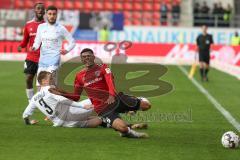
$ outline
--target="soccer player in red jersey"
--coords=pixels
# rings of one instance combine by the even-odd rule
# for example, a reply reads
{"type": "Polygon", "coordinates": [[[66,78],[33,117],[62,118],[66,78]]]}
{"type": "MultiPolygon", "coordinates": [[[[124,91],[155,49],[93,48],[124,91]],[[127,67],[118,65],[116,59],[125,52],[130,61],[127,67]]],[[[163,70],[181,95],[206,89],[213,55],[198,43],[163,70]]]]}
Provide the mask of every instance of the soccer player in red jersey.
{"type": "Polygon", "coordinates": [[[119,113],[125,113],[131,111],[135,111],[140,110],[144,111],[150,109],[151,105],[149,101],[145,98],[139,98],[123,94],[123,92],[117,93],[115,89],[113,75],[110,69],[106,64],[99,65],[94,62],[95,58],[93,51],[90,49],[86,48],[81,51],[81,59],[85,67],[85,68],[76,74],[74,85],[74,94],[70,94],[66,92],[62,91],[60,94],[68,98],[78,101],[83,90],[85,90],[93,105],[96,112],[102,119],[104,121],[110,126],[121,133],[119,134],[124,137],[135,138],[144,138],[149,136],[145,133],[137,132],[131,129],[126,122],[121,119],[119,113]]]}
{"type": "Polygon", "coordinates": [[[24,72],[26,76],[26,92],[29,102],[34,94],[33,85],[33,81],[38,69],[38,63],[40,55],[40,50],[33,51],[29,48],[32,48],[36,34],[39,24],[44,23],[44,20],[45,8],[43,3],[36,3],[34,6],[35,18],[32,20],[27,22],[24,28],[24,32],[23,39],[21,43],[18,47],[18,51],[21,52],[22,48],[28,48],[27,56],[25,61],[24,68],[24,72]]]}

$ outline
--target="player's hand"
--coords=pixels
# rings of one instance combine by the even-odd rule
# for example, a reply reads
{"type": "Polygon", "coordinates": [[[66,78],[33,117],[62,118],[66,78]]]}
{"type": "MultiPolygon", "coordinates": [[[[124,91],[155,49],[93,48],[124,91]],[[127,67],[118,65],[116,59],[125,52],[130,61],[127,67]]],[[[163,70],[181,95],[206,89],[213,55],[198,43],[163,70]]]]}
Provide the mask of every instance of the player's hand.
{"type": "Polygon", "coordinates": [[[29,47],[28,51],[30,52],[35,51],[35,48],[33,47],[29,47]]]}
{"type": "Polygon", "coordinates": [[[35,125],[36,124],[40,122],[37,120],[31,120],[30,123],[31,125],[35,125]]]}
{"type": "Polygon", "coordinates": [[[92,105],[84,105],[84,107],[83,108],[88,110],[93,109],[94,106],[92,105]]]}
{"type": "Polygon", "coordinates": [[[28,125],[34,125],[38,123],[40,121],[34,120],[30,120],[27,116],[25,119],[24,117],[25,124],[28,125]]]}
{"type": "Polygon", "coordinates": [[[68,53],[68,51],[63,49],[61,49],[60,52],[60,54],[64,55],[68,53]]]}
{"type": "Polygon", "coordinates": [[[22,51],[22,47],[20,46],[19,45],[17,49],[19,53],[20,52],[22,51]]]}
{"type": "Polygon", "coordinates": [[[115,102],[115,97],[111,95],[110,95],[106,102],[107,104],[111,104],[115,102]]]}

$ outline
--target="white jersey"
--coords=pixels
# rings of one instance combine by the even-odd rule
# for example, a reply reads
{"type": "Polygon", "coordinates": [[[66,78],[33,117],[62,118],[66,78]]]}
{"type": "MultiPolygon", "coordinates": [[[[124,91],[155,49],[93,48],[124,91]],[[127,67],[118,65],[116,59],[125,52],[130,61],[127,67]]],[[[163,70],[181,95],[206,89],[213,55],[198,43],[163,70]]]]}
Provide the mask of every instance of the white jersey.
{"type": "MultiPolygon", "coordinates": [[[[55,126],[77,127],[73,125],[80,124],[77,122],[81,121],[84,121],[92,114],[93,110],[89,110],[83,109],[83,105],[90,104],[91,104],[90,100],[85,100],[83,103],[79,102],[75,102],[64,97],[50,93],[48,90],[51,86],[45,86],[47,87],[42,87],[40,91],[35,94],[32,98],[29,104],[25,110],[23,114],[23,118],[29,117],[33,114],[35,109],[37,108],[45,115],[54,123],[54,127],[55,126]],[[68,125],[71,124],[70,126],[68,125]]],[[[84,126],[79,126],[82,127],[84,126]]]]}
{"type": "Polygon", "coordinates": [[[69,43],[65,50],[70,51],[75,47],[75,41],[72,36],[66,29],[62,24],[56,23],[52,25],[46,22],[39,25],[37,31],[36,37],[33,46],[33,48],[38,49],[41,45],[40,52],[39,67],[59,66],[60,62],[60,51],[62,47],[62,42],[65,38],[69,43]]]}

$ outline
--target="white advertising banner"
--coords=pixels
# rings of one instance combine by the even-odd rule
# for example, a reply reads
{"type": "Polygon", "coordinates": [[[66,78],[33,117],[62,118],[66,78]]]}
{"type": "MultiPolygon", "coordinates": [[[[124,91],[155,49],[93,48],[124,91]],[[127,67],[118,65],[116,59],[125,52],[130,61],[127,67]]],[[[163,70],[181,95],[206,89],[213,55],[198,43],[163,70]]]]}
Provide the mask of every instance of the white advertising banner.
{"type": "MultiPolygon", "coordinates": [[[[184,43],[193,44],[196,42],[196,38],[201,32],[201,27],[197,28],[171,27],[146,27],[126,26],[123,31],[112,31],[110,36],[111,41],[117,42],[121,41],[126,40],[134,42],[147,43],[184,43]]],[[[230,44],[232,35],[237,31],[240,32],[240,29],[217,28],[216,28],[209,28],[209,33],[213,35],[214,40],[215,44],[226,44],[224,45],[230,44]]]]}
{"type": "MultiPolygon", "coordinates": [[[[127,55],[127,62],[132,63],[157,63],[169,65],[169,64],[180,65],[190,65],[196,63],[198,60],[198,54],[196,49],[196,45],[192,45],[188,44],[184,45],[180,44],[167,44],[133,43],[127,47],[127,43],[107,43],[109,44],[94,42],[77,42],[76,47],[66,55],[62,56],[62,60],[66,61],[79,56],[82,49],[86,48],[90,48],[94,50],[95,56],[101,58],[105,62],[111,62],[112,55],[127,55]]],[[[211,60],[211,66],[230,74],[240,79],[240,46],[232,47],[234,46],[220,45],[213,45],[211,48],[211,52],[210,56],[211,60]]],[[[0,42],[0,60],[24,60],[26,54],[23,52],[18,54],[17,49],[18,43],[12,42],[0,42]]],[[[67,45],[66,42],[63,46],[67,45]]]]}

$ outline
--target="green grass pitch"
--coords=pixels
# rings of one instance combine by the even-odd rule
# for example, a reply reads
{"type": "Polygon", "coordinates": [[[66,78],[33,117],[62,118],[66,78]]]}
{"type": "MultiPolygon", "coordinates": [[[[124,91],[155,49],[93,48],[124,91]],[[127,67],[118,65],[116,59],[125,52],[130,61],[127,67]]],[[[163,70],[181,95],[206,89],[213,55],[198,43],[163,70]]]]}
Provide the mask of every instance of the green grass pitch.
{"type": "MultiPolygon", "coordinates": [[[[91,129],[67,128],[55,128],[43,120],[44,116],[37,112],[35,117],[41,121],[37,126],[25,126],[21,117],[27,103],[25,92],[25,86],[23,70],[23,62],[0,62],[0,156],[0,160],[28,160],[32,159],[37,160],[82,160],[108,160],[112,159],[127,160],[132,159],[151,160],[155,159],[180,160],[235,160],[239,159],[240,153],[240,149],[226,149],[222,147],[220,140],[223,133],[230,130],[236,131],[234,128],[213,106],[207,99],[176,66],[168,66],[168,72],[161,78],[171,83],[174,87],[174,90],[168,94],[157,97],[151,98],[152,108],[148,114],[181,113],[191,114],[190,121],[177,121],[165,120],[154,122],[149,122],[149,129],[143,130],[150,135],[150,139],[129,139],[119,137],[118,133],[110,129],[99,128],[91,129]]],[[[210,82],[201,84],[240,122],[240,99],[239,101],[240,89],[239,80],[222,72],[212,69],[210,72],[210,82]]],[[[195,79],[199,80],[198,72],[195,79]]]]}

